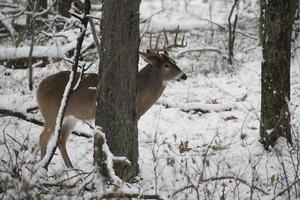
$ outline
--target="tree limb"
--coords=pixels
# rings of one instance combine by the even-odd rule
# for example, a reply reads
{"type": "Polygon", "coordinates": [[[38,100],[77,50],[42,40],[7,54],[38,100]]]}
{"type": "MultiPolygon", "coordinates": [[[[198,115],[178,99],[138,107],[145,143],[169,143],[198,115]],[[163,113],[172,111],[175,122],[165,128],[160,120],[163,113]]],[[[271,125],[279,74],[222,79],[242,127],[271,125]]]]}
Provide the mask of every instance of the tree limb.
{"type": "MultiPolygon", "coordinates": [[[[18,112],[1,108],[0,109],[0,115],[2,116],[6,116],[15,117],[23,120],[34,124],[39,126],[43,126],[44,124],[43,122],[33,118],[31,118],[20,112],[18,112]]],[[[73,131],[72,134],[82,137],[89,138],[93,137],[94,136],[85,133],[79,132],[77,132],[73,131]]]]}

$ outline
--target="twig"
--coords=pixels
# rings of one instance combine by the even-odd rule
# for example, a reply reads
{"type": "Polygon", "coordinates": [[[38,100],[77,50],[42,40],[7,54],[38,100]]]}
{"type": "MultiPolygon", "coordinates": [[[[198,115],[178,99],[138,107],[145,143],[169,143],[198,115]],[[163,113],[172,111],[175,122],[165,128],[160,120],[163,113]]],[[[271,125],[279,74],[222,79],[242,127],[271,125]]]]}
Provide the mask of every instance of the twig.
{"type": "Polygon", "coordinates": [[[10,149],[7,144],[6,137],[6,132],[7,124],[3,130],[3,136],[4,144],[6,148],[10,159],[11,164],[12,168],[14,166],[12,156],[10,149]]]}
{"type": "Polygon", "coordinates": [[[29,90],[32,91],[33,89],[33,57],[32,57],[35,44],[35,28],[36,18],[45,14],[55,5],[56,1],[57,0],[55,0],[50,7],[46,9],[41,12],[37,13],[36,12],[38,8],[38,1],[36,1],[34,7],[34,12],[30,23],[31,39],[31,43],[28,58],[28,74],[29,90]]]}
{"type": "Polygon", "coordinates": [[[196,52],[199,53],[208,52],[212,52],[216,53],[220,55],[222,55],[222,57],[226,57],[222,51],[218,49],[208,48],[205,48],[201,49],[192,49],[184,51],[179,53],[178,56],[181,57],[185,56],[187,54],[196,52]]]}
{"type": "Polygon", "coordinates": [[[275,200],[276,198],[276,197],[280,196],[286,192],[286,191],[291,190],[289,189],[295,185],[295,184],[300,183],[300,178],[297,179],[297,180],[290,185],[285,189],[280,192],[274,196],[271,200],[275,200]]]}
{"type": "Polygon", "coordinates": [[[97,37],[95,26],[93,21],[94,20],[90,18],[89,21],[89,25],[90,23],[91,30],[95,45],[96,45],[97,50],[99,57],[100,55],[100,48],[101,50],[100,45],[100,43],[97,37]]]}
{"type": "MultiPolygon", "coordinates": [[[[269,193],[263,190],[263,189],[256,186],[254,186],[250,184],[245,180],[239,177],[235,176],[223,176],[219,177],[213,177],[205,179],[199,180],[200,183],[208,182],[212,181],[227,180],[235,180],[240,182],[246,185],[250,188],[252,189],[252,188],[261,192],[266,195],[269,195],[269,193]]],[[[193,185],[189,185],[180,189],[173,193],[173,197],[179,193],[182,192],[187,189],[192,188],[195,186],[193,185]]]]}
{"type": "Polygon", "coordinates": [[[0,108],[0,114],[3,116],[9,116],[19,118],[26,121],[37,125],[42,126],[44,125],[44,123],[38,120],[31,118],[30,118],[22,113],[20,112],[18,112],[10,110],[0,108]]]}
{"type": "MultiPolygon", "coordinates": [[[[198,18],[199,20],[206,21],[214,25],[218,26],[221,30],[225,31],[229,31],[228,28],[227,28],[224,26],[213,21],[209,19],[202,18],[198,18]]],[[[239,30],[236,30],[236,34],[237,33],[246,37],[254,40],[258,40],[258,38],[254,36],[252,35],[254,34],[245,33],[239,30]]]]}

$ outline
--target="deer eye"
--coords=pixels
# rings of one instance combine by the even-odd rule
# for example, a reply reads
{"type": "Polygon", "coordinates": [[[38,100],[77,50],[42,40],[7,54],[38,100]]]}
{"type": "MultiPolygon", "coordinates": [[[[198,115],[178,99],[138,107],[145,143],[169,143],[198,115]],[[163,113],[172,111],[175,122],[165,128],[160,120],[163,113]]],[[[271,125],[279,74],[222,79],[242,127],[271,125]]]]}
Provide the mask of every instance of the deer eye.
{"type": "Polygon", "coordinates": [[[166,68],[168,68],[172,66],[168,63],[165,63],[164,66],[166,68]]]}

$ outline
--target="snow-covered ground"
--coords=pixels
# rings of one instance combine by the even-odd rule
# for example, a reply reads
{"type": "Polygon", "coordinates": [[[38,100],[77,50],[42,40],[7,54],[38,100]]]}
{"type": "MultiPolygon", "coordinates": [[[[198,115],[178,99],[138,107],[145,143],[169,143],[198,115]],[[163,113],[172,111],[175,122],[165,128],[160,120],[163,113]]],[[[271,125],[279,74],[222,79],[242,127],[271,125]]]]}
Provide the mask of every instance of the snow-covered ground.
{"type": "MultiPolygon", "coordinates": [[[[257,34],[259,11],[258,4],[251,1],[241,1],[239,12],[238,30],[235,51],[235,65],[229,66],[226,61],[228,32],[219,29],[219,26],[227,27],[227,18],[233,1],[211,0],[192,0],[188,1],[178,0],[143,0],[141,6],[141,18],[149,20],[141,25],[141,32],[159,31],[164,27],[168,30],[174,30],[179,23],[186,36],[188,47],[172,54],[178,64],[188,75],[187,81],[170,83],[159,100],[139,121],[139,152],[140,176],[138,182],[130,185],[131,189],[140,193],[157,194],[166,199],[271,199],[299,179],[300,151],[288,149],[283,141],[271,152],[264,151],[259,141],[260,95],[260,74],[261,50],[258,46],[257,34]],[[187,53],[186,50],[215,49],[221,53],[211,51],[187,53]],[[207,21],[212,21],[219,25],[213,25],[207,21]]],[[[23,160],[23,167],[18,167],[25,170],[31,161],[37,162],[39,156],[38,139],[43,128],[12,117],[0,117],[0,154],[2,166],[0,166],[0,181],[13,185],[15,177],[4,171],[11,171],[7,167],[17,153],[18,158],[23,160]]],[[[27,108],[36,106],[35,90],[30,92],[27,86],[27,70],[13,70],[0,66],[0,107],[25,113],[27,108]]],[[[93,138],[89,139],[71,135],[67,145],[70,156],[76,168],[86,171],[93,170],[93,138]]],[[[299,119],[299,77],[297,72],[299,63],[295,59],[292,68],[292,97],[291,106],[295,138],[299,133],[298,125],[299,119]]],[[[51,64],[48,68],[34,68],[34,83],[36,88],[41,80],[49,75],[61,70],[70,69],[69,65],[64,62],[51,64]]],[[[72,173],[65,170],[62,158],[58,150],[49,167],[48,175],[61,174],[67,177],[72,173]]],[[[147,49],[148,35],[141,41],[141,50],[147,49]]],[[[277,199],[295,198],[294,194],[285,193],[277,199]]],[[[41,120],[40,113],[26,114],[41,120]]],[[[8,194],[12,194],[18,190],[8,187],[8,194]]],[[[78,124],[77,130],[84,128],[84,124],[78,124]]],[[[90,70],[97,72],[97,63],[90,70]]],[[[86,193],[77,199],[88,198],[86,193]]],[[[140,66],[144,66],[144,61],[140,60],[140,66]]]]}

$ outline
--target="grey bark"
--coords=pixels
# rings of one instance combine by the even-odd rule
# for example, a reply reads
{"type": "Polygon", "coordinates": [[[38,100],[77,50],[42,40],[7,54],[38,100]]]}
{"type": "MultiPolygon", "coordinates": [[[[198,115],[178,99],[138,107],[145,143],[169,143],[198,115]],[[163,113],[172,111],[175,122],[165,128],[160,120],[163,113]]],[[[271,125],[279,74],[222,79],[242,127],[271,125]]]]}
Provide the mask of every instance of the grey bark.
{"type": "Polygon", "coordinates": [[[291,39],[295,13],[296,0],[283,0],[269,1],[263,0],[262,5],[264,5],[264,9],[262,11],[261,17],[263,57],[261,76],[261,120],[260,129],[261,141],[266,149],[275,145],[278,138],[282,136],[286,138],[288,142],[292,143],[290,122],[291,120],[290,113],[288,109],[288,103],[290,99],[290,70],[291,48],[291,39]]]}
{"type": "Polygon", "coordinates": [[[66,17],[70,17],[69,11],[71,7],[72,0],[58,0],[58,13],[63,16],[66,17]]]}
{"type": "MultiPolygon", "coordinates": [[[[98,89],[97,106],[96,124],[102,127],[106,135],[108,145],[115,156],[125,156],[132,162],[132,167],[124,166],[115,166],[116,175],[127,181],[137,175],[139,171],[138,160],[138,138],[137,125],[136,102],[136,96],[137,89],[136,85],[138,68],[138,59],[139,37],[139,10],[140,0],[104,0],[102,17],[101,22],[101,46],[99,70],[99,77],[100,77],[98,89]]],[[[95,161],[101,166],[97,152],[95,152],[95,161]]],[[[95,138],[95,148],[102,143],[95,138]]]]}

